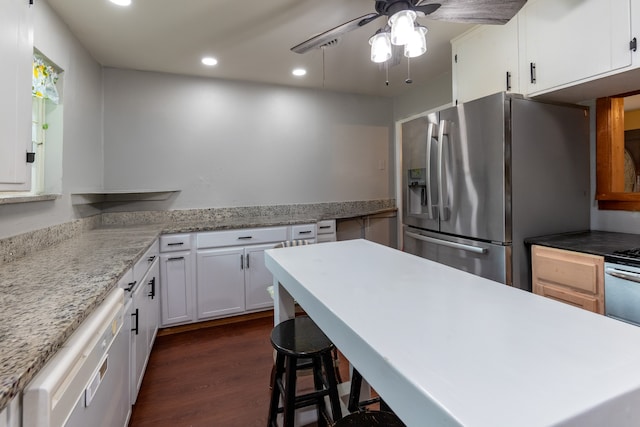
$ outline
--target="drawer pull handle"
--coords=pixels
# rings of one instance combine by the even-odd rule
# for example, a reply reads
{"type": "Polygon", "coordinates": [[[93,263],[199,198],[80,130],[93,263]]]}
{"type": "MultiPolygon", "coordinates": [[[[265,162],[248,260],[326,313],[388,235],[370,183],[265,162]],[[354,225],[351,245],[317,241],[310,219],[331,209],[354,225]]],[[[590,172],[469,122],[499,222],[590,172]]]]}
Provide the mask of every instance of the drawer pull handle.
{"type": "Polygon", "coordinates": [[[252,236],[241,236],[237,238],[240,240],[245,240],[252,239],[252,236]]]}
{"type": "Polygon", "coordinates": [[[332,227],[330,226],[321,226],[318,228],[323,229],[327,229],[332,227]]]}
{"type": "Polygon", "coordinates": [[[149,291],[148,296],[152,298],[150,299],[154,299],[156,293],[155,288],[155,283],[156,281],[154,276],[148,283],[149,286],[151,286],[151,290],[149,291]]]}
{"type": "Polygon", "coordinates": [[[184,256],[179,256],[181,257],[171,257],[166,260],[170,261],[183,260],[184,258],[184,256]]]}
{"type": "Polygon", "coordinates": [[[306,230],[308,231],[300,231],[299,234],[309,234],[313,232],[310,230],[306,230]]]}
{"type": "Polygon", "coordinates": [[[152,263],[155,259],[156,257],[155,255],[153,256],[148,257],[147,261],[149,262],[147,263],[152,263]]]}
{"type": "Polygon", "coordinates": [[[171,246],[179,246],[184,244],[184,242],[172,242],[174,243],[169,243],[166,245],[171,246]]]}
{"type": "Polygon", "coordinates": [[[131,329],[132,332],[136,332],[135,333],[137,336],[139,333],[138,327],[139,325],[139,310],[140,309],[136,308],[135,313],[131,313],[132,318],[134,315],[135,317],[135,327],[131,329]]]}
{"type": "Polygon", "coordinates": [[[135,286],[137,282],[138,281],[128,282],[126,289],[124,289],[128,292],[131,292],[135,286]]]}

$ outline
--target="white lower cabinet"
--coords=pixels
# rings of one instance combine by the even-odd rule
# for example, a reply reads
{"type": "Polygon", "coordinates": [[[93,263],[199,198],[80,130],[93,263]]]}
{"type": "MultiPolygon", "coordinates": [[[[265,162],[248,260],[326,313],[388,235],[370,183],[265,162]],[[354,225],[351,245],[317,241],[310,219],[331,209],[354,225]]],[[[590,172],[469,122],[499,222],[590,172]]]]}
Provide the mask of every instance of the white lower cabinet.
{"type": "Polygon", "coordinates": [[[200,320],[240,313],[245,310],[244,269],[244,248],[231,247],[231,248],[199,250],[197,254],[197,316],[200,320]]]}
{"type": "Polygon", "coordinates": [[[273,308],[273,301],[267,289],[272,285],[272,276],[264,262],[264,251],[286,240],[301,239],[315,242],[317,229],[316,224],[301,224],[293,226],[280,226],[256,228],[234,229],[206,232],[162,235],[160,239],[161,299],[161,324],[165,327],[219,318],[273,308]]]}
{"type": "Polygon", "coordinates": [[[160,298],[158,294],[159,272],[159,265],[156,258],[148,270],[135,286],[132,297],[131,328],[132,332],[131,351],[131,373],[132,377],[131,388],[131,404],[135,403],[139,391],[159,325],[160,298]]]}
{"type": "Polygon", "coordinates": [[[196,320],[195,311],[195,283],[193,271],[195,264],[194,254],[191,250],[195,234],[166,234],[160,237],[160,270],[161,284],[160,288],[161,310],[161,323],[164,327],[181,324],[190,323],[196,320]]]}

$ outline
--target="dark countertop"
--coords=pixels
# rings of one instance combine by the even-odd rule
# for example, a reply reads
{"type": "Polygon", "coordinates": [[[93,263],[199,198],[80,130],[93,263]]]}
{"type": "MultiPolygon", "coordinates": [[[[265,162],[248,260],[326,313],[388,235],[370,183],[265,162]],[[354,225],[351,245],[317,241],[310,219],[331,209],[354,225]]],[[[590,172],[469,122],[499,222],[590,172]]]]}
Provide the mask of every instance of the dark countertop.
{"type": "Polygon", "coordinates": [[[607,260],[622,261],[614,252],[636,248],[640,248],[640,234],[621,233],[592,230],[534,237],[530,237],[524,240],[526,245],[538,245],[604,256],[607,260]]]}

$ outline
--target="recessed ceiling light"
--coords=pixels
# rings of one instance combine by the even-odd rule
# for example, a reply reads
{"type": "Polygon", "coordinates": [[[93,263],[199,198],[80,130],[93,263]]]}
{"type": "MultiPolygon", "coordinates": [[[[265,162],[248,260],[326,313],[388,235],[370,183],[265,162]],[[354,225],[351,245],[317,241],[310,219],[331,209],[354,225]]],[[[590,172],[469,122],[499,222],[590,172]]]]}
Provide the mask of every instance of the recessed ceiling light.
{"type": "Polygon", "coordinates": [[[218,63],[217,59],[216,59],[212,57],[203,57],[201,61],[204,65],[211,66],[213,66],[217,64],[218,63]]]}
{"type": "Polygon", "coordinates": [[[131,4],[131,0],[109,0],[113,3],[120,6],[128,6],[131,4]]]}
{"type": "Polygon", "coordinates": [[[292,71],[292,75],[300,77],[306,75],[307,71],[305,69],[299,68],[297,68],[292,71]]]}

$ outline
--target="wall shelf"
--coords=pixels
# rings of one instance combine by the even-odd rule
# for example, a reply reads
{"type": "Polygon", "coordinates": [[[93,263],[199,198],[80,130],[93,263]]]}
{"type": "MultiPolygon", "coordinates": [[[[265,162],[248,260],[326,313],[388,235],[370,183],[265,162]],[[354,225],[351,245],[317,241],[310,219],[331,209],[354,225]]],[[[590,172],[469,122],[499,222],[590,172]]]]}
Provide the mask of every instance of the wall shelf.
{"type": "Polygon", "coordinates": [[[71,196],[72,205],[84,205],[108,203],[137,202],[140,201],[161,201],[168,200],[174,194],[182,190],[122,190],[120,191],[106,191],[94,192],[72,193],[71,196]]]}

